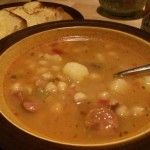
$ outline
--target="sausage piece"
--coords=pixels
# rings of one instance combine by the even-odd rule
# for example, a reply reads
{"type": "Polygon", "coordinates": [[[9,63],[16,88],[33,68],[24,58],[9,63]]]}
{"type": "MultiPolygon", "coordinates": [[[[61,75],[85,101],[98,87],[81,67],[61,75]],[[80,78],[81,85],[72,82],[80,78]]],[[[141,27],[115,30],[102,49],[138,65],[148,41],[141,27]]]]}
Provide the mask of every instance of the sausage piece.
{"type": "Polygon", "coordinates": [[[103,105],[104,106],[94,108],[90,110],[86,117],[85,122],[86,127],[90,128],[91,129],[95,130],[100,134],[105,134],[103,135],[109,134],[113,134],[118,127],[119,125],[117,116],[110,108],[106,107],[103,105]]]}
{"type": "Polygon", "coordinates": [[[30,101],[24,101],[22,104],[23,108],[29,112],[36,112],[38,110],[38,106],[37,103],[30,101]]]}

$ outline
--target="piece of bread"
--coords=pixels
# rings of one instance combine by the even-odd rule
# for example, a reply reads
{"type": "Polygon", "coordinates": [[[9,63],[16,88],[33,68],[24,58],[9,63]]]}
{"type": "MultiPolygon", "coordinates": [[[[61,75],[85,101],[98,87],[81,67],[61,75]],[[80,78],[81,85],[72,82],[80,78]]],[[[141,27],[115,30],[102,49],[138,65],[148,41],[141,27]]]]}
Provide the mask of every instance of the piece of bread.
{"type": "Polygon", "coordinates": [[[43,5],[39,2],[38,1],[35,1],[24,4],[23,6],[19,6],[7,8],[0,10],[0,39],[14,32],[24,28],[27,27],[43,23],[47,22],[72,19],[72,17],[60,7],[54,8],[56,7],[47,7],[43,5]]]}
{"type": "MultiPolygon", "coordinates": [[[[64,9],[60,7],[56,8],[43,6],[42,3],[41,3],[37,1],[32,1],[34,2],[30,2],[23,5],[24,10],[29,14],[31,14],[43,11],[45,9],[53,9],[54,12],[55,10],[56,16],[55,17],[59,20],[60,19],[64,19],[62,20],[67,19],[72,19],[72,18],[68,13],[63,10],[64,9]]],[[[45,15],[48,16],[48,14],[45,15]]]]}
{"type": "Polygon", "coordinates": [[[27,27],[27,25],[25,20],[15,15],[8,11],[3,9],[4,10],[0,10],[0,39],[1,39],[6,36],[16,31],[23,29],[23,28],[27,27]]]}
{"type": "Polygon", "coordinates": [[[23,7],[26,13],[30,14],[30,15],[34,13],[38,12],[42,9],[40,8],[43,8],[43,6],[40,2],[36,1],[32,1],[34,2],[30,2],[23,5],[23,7]]]}
{"type": "Polygon", "coordinates": [[[62,8],[56,8],[43,6],[41,3],[36,1],[37,2],[30,2],[25,4],[24,6],[20,6],[15,9],[11,10],[10,11],[15,14],[21,17],[27,21],[27,26],[31,26],[47,22],[56,21],[62,20],[71,19],[71,16],[65,12],[62,8]]]}

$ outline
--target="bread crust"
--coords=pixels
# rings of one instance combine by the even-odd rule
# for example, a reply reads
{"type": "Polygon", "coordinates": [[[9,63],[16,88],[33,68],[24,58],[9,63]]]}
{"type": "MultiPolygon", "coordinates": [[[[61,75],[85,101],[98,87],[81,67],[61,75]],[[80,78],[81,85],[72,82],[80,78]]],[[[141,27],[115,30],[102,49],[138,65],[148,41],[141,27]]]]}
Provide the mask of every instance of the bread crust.
{"type": "Polygon", "coordinates": [[[27,23],[26,20],[25,20],[22,18],[12,13],[7,10],[3,9],[4,10],[0,10],[0,39],[1,39],[10,34],[19,30],[23,29],[27,27],[27,23]]]}

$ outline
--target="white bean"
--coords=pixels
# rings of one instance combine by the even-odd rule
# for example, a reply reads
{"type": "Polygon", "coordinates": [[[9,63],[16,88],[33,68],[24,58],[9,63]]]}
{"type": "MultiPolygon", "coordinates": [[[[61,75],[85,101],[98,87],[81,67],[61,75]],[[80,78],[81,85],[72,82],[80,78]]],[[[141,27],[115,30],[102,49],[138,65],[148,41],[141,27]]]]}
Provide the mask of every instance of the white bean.
{"type": "Polygon", "coordinates": [[[89,73],[87,67],[83,65],[76,62],[70,62],[66,64],[63,69],[63,73],[67,75],[72,79],[76,81],[81,81],[86,77],[90,74],[89,73]]]}
{"type": "Polygon", "coordinates": [[[128,117],[129,115],[130,114],[128,109],[127,106],[123,105],[121,105],[117,107],[116,110],[116,114],[120,117],[128,117]]]}
{"type": "Polygon", "coordinates": [[[60,55],[56,54],[54,55],[52,55],[51,60],[54,61],[58,62],[62,61],[62,57],[60,55]]]}
{"type": "Polygon", "coordinates": [[[21,83],[17,82],[13,84],[11,88],[12,91],[15,92],[22,91],[28,94],[31,94],[32,92],[32,87],[28,85],[21,85],[21,83]]]}
{"type": "Polygon", "coordinates": [[[40,60],[38,63],[41,65],[47,65],[48,63],[48,62],[44,60],[40,60]]]}
{"type": "Polygon", "coordinates": [[[65,91],[67,87],[67,84],[64,82],[59,81],[57,87],[58,85],[58,90],[61,91],[65,91]]]}
{"type": "Polygon", "coordinates": [[[132,115],[135,116],[140,116],[144,114],[144,110],[145,110],[143,107],[139,106],[134,106],[131,110],[132,115]]]}
{"type": "Polygon", "coordinates": [[[17,92],[23,89],[22,88],[22,87],[20,83],[18,82],[17,82],[13,84],[11,88],[11,89],[13,92],[17,92]]]}
{"type": "Polygon", "coordinates": [[[110,86],[110,89],[115,92],[118,93],[123,93],[129,89],[129,85],[127,81],[123,79],[116,79],[114,80],[113,80],[110,86]]]}
{"type": "Polygon", "coordinates": [[[54,78],[51,72],[47,72],[42,74],[42,78],[45,80],[49,80],[54,78]]]}
{"type": "Polygon", "coordinates": [[[62,57],[60,55],[56,54],[54,55],[44,54],[44,56],[43,57],[47,60],[58,62],[62,61],[62,57]]]}
{"type": "Polygon", "coordinates": [[[57,92],[57,87],[53,82],[49,82],[46,86],[45,88],[46,92],[54,93],[57,92]]]}
{"type": "Polygon", "coordinates": [[[51,57],[51,55],[46,53],[46,54],[43,55],[43,58],[47,60],[49,60],[51,57]]]}
{"type": "Polygon", "coordinates": [[[87,98],[86,94],[83,93],[83,92],[79,92],[74,95],[74,99],[75,103],[80,104],[84,102],[87,98]]]}
{"type": "Polygon", "coordinates": [[[63,81],[67,80],[66,79],[63,75],[59,74],[55,77],[59,79],[57,80],[63,81]]]}
{"type": "Polygon", "coordinates": [[[116,105],[117,107],[119,103],[120,102],[115,99],[111,99],[110,101],[110,105],[115,107],[116,105]]]}

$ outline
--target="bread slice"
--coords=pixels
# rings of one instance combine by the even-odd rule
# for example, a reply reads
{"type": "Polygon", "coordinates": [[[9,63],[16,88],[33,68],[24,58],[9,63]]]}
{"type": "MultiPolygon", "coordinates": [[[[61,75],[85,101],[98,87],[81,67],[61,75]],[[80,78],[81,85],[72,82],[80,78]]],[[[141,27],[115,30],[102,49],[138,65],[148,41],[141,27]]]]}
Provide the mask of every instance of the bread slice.
{"type": "Polygon", "coordinates": [[[0,10],[0,39],[1,39],[6,36],[12,33],[21,29],[25,28],[27,25],[25,20],[15,15],[8,11],[3,9],[4,10],[0,10]]]}
{"type": "Polygon", "coordinates": [[[31,15],[31,14],[39,12],[43,7],[43,6],[40,2],[36,1],[32,1],[34,2],[30,2],[23,5],[23,7],[26,13],[27,13],[31,15]]]}
{"type": "Polygon", "coordinates": [[[15,9],[11,10],[10,11],[15,14],[19,16],[27,21],[27,26],[31,26],[47,22],[56,21],[62,20],[71,19],[71,16],[66,14],[65,11],[61,8],[56,8],[43,6],[41,3],[36,1],[35,3],[34,1],[32,2],[27,3],[23,6],[20,6],[15,9]]]}

